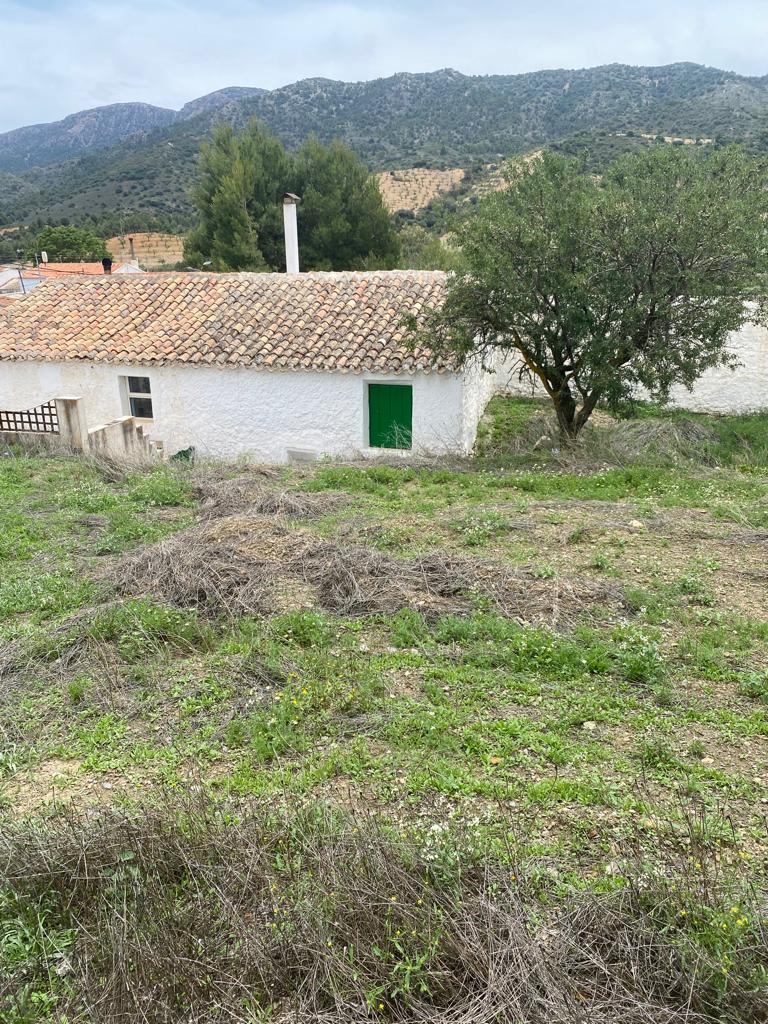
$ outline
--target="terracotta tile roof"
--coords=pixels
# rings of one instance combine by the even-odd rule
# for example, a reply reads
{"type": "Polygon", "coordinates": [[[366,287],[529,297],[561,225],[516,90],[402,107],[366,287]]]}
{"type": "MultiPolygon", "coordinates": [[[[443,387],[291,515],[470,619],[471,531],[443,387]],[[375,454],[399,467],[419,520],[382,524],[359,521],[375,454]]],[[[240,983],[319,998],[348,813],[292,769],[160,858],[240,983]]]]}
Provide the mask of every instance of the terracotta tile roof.
{"type": "Polygon", "coordinates": [[[6,306],[12,304],[15,300],[15,296],[11,295],[4,295],[0,294],[0,306],[6,306]]]}
{"type": "MultiPolygon", "coordinates": [[[[409,350],[404,344],[402,314],[434,308],[442,301],[446,274],[435,271],[381,271],[368,273],[244,274],[143,274],[50,280],[35,288],[24,300],[0,311],[0,359],[43,361],[81,360],[148,365],[170,363],[254,366],[273,369],[394,372],[430,369],[430,353],[423,349],[409,350]]],[[[433,367],[440,371],[450,368],[444,364],[433,367]]]]}

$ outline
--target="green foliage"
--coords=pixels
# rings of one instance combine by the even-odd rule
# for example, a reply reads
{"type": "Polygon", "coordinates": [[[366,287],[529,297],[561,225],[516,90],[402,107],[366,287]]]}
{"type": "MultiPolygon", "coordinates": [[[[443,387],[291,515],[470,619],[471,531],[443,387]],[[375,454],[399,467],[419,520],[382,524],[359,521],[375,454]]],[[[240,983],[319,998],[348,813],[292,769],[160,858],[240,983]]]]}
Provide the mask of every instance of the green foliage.
{"type": "Polygon", "coordinates": [[[31,902],[9,887],[0,892],[0,968],[6,980],[12,977],[17,981],[12,1006],[6,1000],[10,990],[4,985],[3,1002],[6,1009],[2,1016],[6,1024],[33,1024],[54,1019],[55,1009],[66,983],[62,980],[67,971],[56,970],[65,964],[77,932],[65,915],[54,916],[54,901],[44,898],[31,902]]]}
{"type": "Polygon", "coordinates": [[[376,183],[358,157],[340,141],[335,140],[325,147],[314,137],[304,143],[296,155],[292,191],[302,197],[298,212],[300,260],[307,268],[321,270],[370,269],[393,267],[399,252],[398,241],[376,183]]]}
{"type": "Polygon", "coordinates": [[[137,599],[120,604],[99,612],[85,628],[86,635],[97,642],[114,644],[121,658],[127,662],[139,662],[166,646],[189,651],[209,641],[209,631],[198,620],[195,613],[177,610],[142,599],[137,599]]]}
{"type": "Polygon", "coordinates": [[[43,619],[68,611],[83,604],[93,592],[93,583],[76,575],[71,567],[63,566],[51,572],[42,572],[33,565],[4,569],[0,581],[0,618],[33,612],[43,619]]]}
{"type": "Polygon", "coordinates": [[[171,468],[163,467],[127,480],[127,492],[129,500],[139,508],[184,506],[191,504],[190,488],[187,482],[171,468]]]}
{"type": "Polygon", "coordinates": [[[428,270],[453,270],[458,261],[457,253],[450,249],[434,234],[421,225],[405,222],[398,232],[401,250],[399,266],[405,269],[428,270]]]}
{"type": "Polygon", "coordinates": [[[50,260],[58,262],[93,261],[99,260],[110,255],[103,240],[91,230],[70,226],[48,227],[37,235],[35,246],[37,254],[46,251],[50,260]]]}
{"type": "Polygon", "coordinates": [[[746,299],[757,296],[756,283],[768,268],[768,249],[762,223],[768,211],[763,164],[732,147],[706,156],[682,149],[656,148],[621,158],[601,179],[585,174],[577,160],[548,153],[524,166],[509,166],[507,189],[487,197],[458,233],[466,266],[450,283],[444,307],[432,314],[422,339],[437,351],[487,361],[499,351],[513,355],[523,377],[542,386],[552,400],[563,437],[576,437],[600,400],[614,408],[641,386],[663,401],[675,383],[691,387],[706,368],[731,362],[725,348],[728,334],[766,311],[747,308],[746,299]]]}
{"type": "Polygon", "coordinates": [[[199,173],[193,196],[200,220],[185,244],[185,259],[198,267],[208,258],[214,270],[264,270],[277,265],[282,227],[281,222],[280,200],[287,188],[289,163],[282,145],[254,121],[239,137],[228,123],[217,125],[210,141],[202,142],[199,173]]]}
{"type": "Polygon", "coordinates": [[[271,624],[271,631],[274,636],[282,640],[294,643],[301,647],[318,649],[327,646],[332,635],[332,630],[328,622],[319,614],[308,611],[294,611],[275,617],[271,624]]]}
{"type": "Polygon", "coordinates": [[[212,140],[202,145],[199,178],[193,197],[201,219],[186,241],[185,259],[199,267],[208,259],[215,270],[281,270],[285,268],[281,200],[287,190],[302,196],[298,219],[300,258],[303,269],[334,270],[393,266],[399,252],[397,238],[376,184],[355,154],[337,140],[326,147],[313,138],[307,141],[295,156],[287,154],[281,143],[254,120],[240,136],[228,124],[217,125],[212,140]]]}

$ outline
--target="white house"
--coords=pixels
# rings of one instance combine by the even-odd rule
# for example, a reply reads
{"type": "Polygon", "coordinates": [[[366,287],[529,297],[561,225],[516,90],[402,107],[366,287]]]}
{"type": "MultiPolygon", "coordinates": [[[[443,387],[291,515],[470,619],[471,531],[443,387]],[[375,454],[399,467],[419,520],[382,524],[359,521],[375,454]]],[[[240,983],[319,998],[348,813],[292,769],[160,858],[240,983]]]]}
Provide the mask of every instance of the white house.
{"type": "Polygon", "coordinates": [[[47,280],[25,298],[0,309],[0,410],[25,410],[60,396],[79,396],[88,429],[132,415],[169,454],[192,446],[201,453],[227,457],[245,453],[273,462],[329,456],[375,455],[390,449],[463,453],[471,451],[479,419],[499,379],[477,367],[457,371],[445,362],[433,363],[429,351],[407,347],[402,320],[404,313],[422,314],[442,301],[446,275],[440,272],[385,271],[365,273],[248,274],[143,274],[47,280]]]}

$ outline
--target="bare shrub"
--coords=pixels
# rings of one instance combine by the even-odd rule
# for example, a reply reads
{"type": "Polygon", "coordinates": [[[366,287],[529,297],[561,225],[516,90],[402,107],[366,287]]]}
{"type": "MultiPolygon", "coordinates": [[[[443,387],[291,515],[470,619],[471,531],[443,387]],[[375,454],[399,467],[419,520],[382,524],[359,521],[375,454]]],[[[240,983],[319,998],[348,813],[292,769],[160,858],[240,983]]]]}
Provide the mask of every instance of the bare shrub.
{"type": "Polygon", "coordinates": [[[249,475],[208,482],[201,486],[198,481],[195,485],[195,490],[201,501],[200,510],[204,520],[239,514],[260,498],[264,490],[264,481],[249,475]]]}
{"type": "Polygon", "coordinates": [[[328,493],[324,494],[308,494],[296,491],[271,491],[266,491],[247,509],[250,514],[260,516],[284,516],[290,518],[310,520],[318,519],[335,512],[349,504],[349,498],[344,495],[328,493]]]}
{"type": "Polygon", "coordinates": [[[248,474],[230,478],[219,479],[206,477],[193,479],[193,486],[201,501],[201,514],[205,521],[234,515],[277,516],[300,519],[316,519],[332,513],[350,502],[347,496],[332,494],[310,494],[297,491],[277,490],[267,482],[274,474],[265,468],[248,474]]]}
{"type": "MultiPolygon", "coordinates": [[[[323,608],[342,614],[368,614],[374,612],[394,611],[418,601],[419,595],[413,590],[417,579],[407,563],[399,563],[389,556],[371,549],[359,546],[345,546],[330,542],[320,542],[294,559],[288,569],[315,587],[318,602],[323,608]]],[[[422,595],[422,604],[427,595],[422,595]]]]}
{"type": "Polygon", "coordinates": [[[269,482],[278,478],[279,474],[276,469],[265,466],[250,466],[247,473],[242,473],[242,467],[234,467],[237,471],[234,476],[232,464],[217,462],[194,463],[188,470],[188,476],[194,493],[200,503],[201,512],[204,518],[212,518],[240,514],[262,496],[269,482]]]}
{"type": "Polygon", "coordinates": [[[236,544],[237,536],[257,527],[255,522],[245,523],[236,517],[224,521],[231,526],[241,525],[240,531],[225,534],[206,526],[195,527],[128,554],[110,574],[119,592],[138,596],[150,594],[180,608],[196,607],[216,615],[238,616],[244,614],[269,612],[271,605],[270,597],[274,574],[274,564],[271,558],[244,554],[236,544]]]}
{"type": "MultiPolygon", "coordinates": [[[[56,992],[60,1019],[187,1024],[267,1019],[275,1024],[357,1024],[368,1019],[441,1024],[751,1024],[768,1012],[765,989],[759,983],[759,906],[754,930],[728,948],[729,983],[722,986],[721,960],[680,925],[690,891],[687,877],[626,875],[624,888],[602,895],[587,890],[559,901],[540,902],[522,864],[514,869],[466,857],[426,858],[419,847],[390,839],[371,817],[353,818],[315,806],[288,813],[259,806],[234,808],[200,797],[183,805],[148,806],[131,813],[111,810],[92,816],[59,816],[42,824],[10,824],[0,835],[3,925],[34,923],[26,957],[18,949],[0,981],[0,1008],[7,1014],[32,992],[56,992]]],[[[709,908],[716,910],[728,894],[711,894],[709,908]]]]}

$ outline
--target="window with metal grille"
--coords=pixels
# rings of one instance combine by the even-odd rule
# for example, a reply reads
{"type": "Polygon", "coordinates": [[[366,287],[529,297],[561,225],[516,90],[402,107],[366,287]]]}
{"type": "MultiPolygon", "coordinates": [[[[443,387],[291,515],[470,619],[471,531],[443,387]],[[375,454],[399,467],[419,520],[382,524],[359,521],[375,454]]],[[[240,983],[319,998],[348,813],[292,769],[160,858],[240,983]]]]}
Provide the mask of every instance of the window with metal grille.
{"type": "Polygon", "coordinates": [[[128,402],[131,416],[143,419],[153,419],[153,408],[151,395],[150,380],[146,377],[127,376],[126,383],[128,402]]]}

